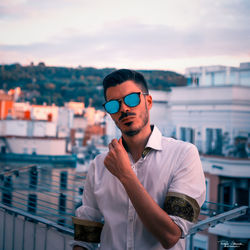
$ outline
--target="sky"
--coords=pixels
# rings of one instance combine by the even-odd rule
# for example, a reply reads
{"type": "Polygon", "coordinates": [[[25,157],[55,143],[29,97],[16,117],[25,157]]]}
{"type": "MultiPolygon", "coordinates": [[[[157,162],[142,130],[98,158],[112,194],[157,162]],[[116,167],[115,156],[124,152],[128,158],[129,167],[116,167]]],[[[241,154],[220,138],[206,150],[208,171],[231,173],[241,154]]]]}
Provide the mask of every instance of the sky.
{"type": "Polygon", "coordinates": [[[218,0],[214,1],[204,0],[99,0],[0,0],[0,64],[20,63],[27,66],[32,62],[36,64],[43,61],[47,66],[88,67],[103,68],[107,67],[116,68],[151,69],[172,70],[183,74],[186,67],[193,67],[215,65],[238,66],[242,62],[250,62],[250,0],[218,0]]]}

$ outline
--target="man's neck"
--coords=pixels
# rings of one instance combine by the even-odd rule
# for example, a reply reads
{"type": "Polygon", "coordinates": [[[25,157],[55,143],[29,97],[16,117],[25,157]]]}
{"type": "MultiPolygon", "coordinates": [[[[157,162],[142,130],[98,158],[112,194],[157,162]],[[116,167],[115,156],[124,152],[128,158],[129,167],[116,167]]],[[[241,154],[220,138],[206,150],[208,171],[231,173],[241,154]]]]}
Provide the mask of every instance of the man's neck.
{"type": "Polygon", "coordinates": [[[140,158],[143,152],[149,138],[151,134],[151,129],[150,125],[147,125],[137,134],[133,136],[128,136],[124,134],[122,135],[127,147],[127,149],[131,154],[133,158],[133,159],[136,163],[140,158]]]}

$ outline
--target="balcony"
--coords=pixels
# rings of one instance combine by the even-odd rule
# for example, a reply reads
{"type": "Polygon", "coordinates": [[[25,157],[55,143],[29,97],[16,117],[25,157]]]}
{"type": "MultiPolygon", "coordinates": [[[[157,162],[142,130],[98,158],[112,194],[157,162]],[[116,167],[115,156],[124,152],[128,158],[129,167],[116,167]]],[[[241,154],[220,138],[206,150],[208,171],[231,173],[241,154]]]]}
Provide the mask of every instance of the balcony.
{"type": "Polygon", "coordinates": [[[250,176],[250,159],[248,159],[218,156],[208,155],[201,155],[201,159],[204,172],[206,172],[215,175],[231,177],[245,178],[249,178],[250,176]]]}
{"type": "Polygon", "coordinates": [[[73,230],[63,226],[61,226],[56,223],[31,214],[23,211],[19,209],[9,207],[4,205],[0,203],[0,249],[10,250],[13,249],[17,250],[21,249],[46,250],[60,250],[64,249],[67,250],[71,250],[69,243],[73,238],[73,230]]]}
{"type": "Polygon", "coordinates": [[[214,227],[211,227],[208,229],[209,233],[213,234],[230,238],[249,239],[250,237],[250,222],[244,222],[230,221],[226,221],[226,222],[219,224],[214,227]]]}
{"type": "MultiPolygon", "coordinates": [[[[71,249],[69,243],[73,238],[73,226],[71,222],[71,218],[74,213],[75,209],[79,204],[81,197],[79,190],[83,191],[82,186],[85,180],[85,174],[80,176],[73,174],[75,170],[70,168],[66,169],[56,168],[52,169],[47,166],[43,168],[32,165],[6,171],[0,175],[0,188],[2,189],[0,207],[0,249],[9,250],[7,249],[38,250],[42,249],[48,250],[71,249]]],[[[193,236],[198,232],[210,227],[238,217],[246,214],[247,207],[232,207],[228,205],[207,202],[204,205],[202,212],[204,216],[200,218],[201,220],[189,231],[190,239],[190,249],[192,249],[193,236]],[[226,207],[228,211],[224,212],[224,210],[220,209],[221,206],[226,207]]]]}

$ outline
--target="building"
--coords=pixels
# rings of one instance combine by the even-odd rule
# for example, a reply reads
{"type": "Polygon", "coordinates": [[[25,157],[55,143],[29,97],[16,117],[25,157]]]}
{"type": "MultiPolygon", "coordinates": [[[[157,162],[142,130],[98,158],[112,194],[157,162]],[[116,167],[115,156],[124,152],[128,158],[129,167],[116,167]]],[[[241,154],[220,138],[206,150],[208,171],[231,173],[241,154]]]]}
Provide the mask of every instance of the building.
{"type": "Polygon", "coordinates": [[[31,105],[28,103],[22,103],[14,102],[12,96],[8,94],[2,93],[1,98],[1,106],[2,116],[0,122],[0,158],[4,161],[18,160],[37,161],[39,162],[44,160],[51,161],[50,157],[54,157],[52,161],[57,160],[75,162],[76,158],[68,154],[70,146],[70,131],[73,125],[73,111],[64,107],[58,107],[54,105],[50,106],[44,105],[31,105]]]}
{"type": "Polygon", "coordinates": [[[13,97],[0,90],[0,120],[5,119],[6,119],[6,118],[10,113],[10,115],[12,114],[13,106],[14,100],[13,102],[13,97]]]}
{"type": "Polygon", "coordinates": [[[42,120],[55,121],[53,122],[57,121],[58,117],[58,113],[59,107],[53,104],[52,106],[42,105],[31,105],[31,110],[30,108],[31,115],[31,119],[36,120],[42,120]]]}
{"type": "Polygon", "coordinates": [[[1,152],[5,154],[11,153],[14,154],[21,154],[54,155],[66,155],[66,137],[57,137],[56,123],[46,121],[12,120],[0,120],[0,144],[1,152]]]}
{"type": "Polygon", "coordinates": [[[77,115],[82,116],[84,112],[85,106],[86,105],[82,102],[71,102],[73,101],[67,103],[66,102],[64,106],[69,109],[72,109],[74,111],[74,115],[77,115]]]}
{"type": "Polygon", "coordinates": [[[191,85],[207,86],[230,85],[237,85],[250,86],[250,62],[243,62],[245,63],[240,63],[239,67],[216,66],[193,67],[189,68],[186,69],[186,76],[188,79],[188,84],[191,85]]]}
{"type": "MultiPolygon", "coordinates": [[[[211,216],[231,209],[236,206],[250,206],[250,98],[250,63],[242,63],[239,68],[230,68],[221,66],[192,68],[187,69],[187,77],[191,78],[193,85],[186,87],[179,87],[173,88],[171,93],[168,97],[168,102],[165,111],[166,116],[170,116],[172,129],[169,131],[175,138],[190,142],[196,145],[200,153],[203,168],[205,173],[207,189],[206,199],[207,203],[202,208],[203,220],[206,216],[211,216]]],[[[233,246],[240,246],[246,249],[250,248],[250,216],[248,208],[248,213],[238,218],[215,226],[195,235],[193,245],[199,249],[224,249],[225,245],[233,246]]]]}

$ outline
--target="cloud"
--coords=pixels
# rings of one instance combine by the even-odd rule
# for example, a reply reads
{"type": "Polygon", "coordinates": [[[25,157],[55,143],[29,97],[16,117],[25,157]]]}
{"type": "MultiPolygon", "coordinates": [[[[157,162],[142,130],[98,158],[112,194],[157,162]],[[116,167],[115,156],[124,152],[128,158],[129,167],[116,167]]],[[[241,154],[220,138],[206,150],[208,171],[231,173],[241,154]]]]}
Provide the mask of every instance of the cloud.
{"type": "Polygon", "coordinates": [[[18,18],[25,20],[18,27],[18,22],[10,22],[1,33],[6,34],[5,39],[0,45],[1,62],[21,61],[26,63],[30,61],[43,61],[55,64],[75,65],[79,64],[92,66],[109,64],[111,66],[132,62],[138,65],[160,64],[166,60],[178,60],[190,58],[211,58],[231,56],[235,58],[245,56],[250,58],[250,17],[249,13],[250,7],[250,2],[246,0],[220,0],[212,4],[208,1],[202,1],[194,0],[186,2],[180,0],[147,2],[143,8],[136,2],[131,10],[131,3],[127,2],[120,6],[111,0],[104,3],[97,1],[90,2],[82,0],[65,1],[47,1],[29,0],[12,5],[0,5],[0,12],[7,16],[12,16],[17,19],[17,13],[21,13],[18,18]],[[19,11],[25,6],[29,6],[23,11],[19,11]]]}
{"type": "Polygon", "coordinates": [[[232,28],[224,29],[216,29],[211,28],[201,29],[197,29],[187,32],[179,31],[167,26],[150,26],[136,23],[123,23],[106,30],[104,26],[102,31],[97,34],[81,35],[70,37],[66,37],[61,40],[56,39],[48,43],[36,43],[28,45],[16,45],[12,46],[4,45],[0,46],[1,50],[32,54],[37,57],[46,55],[56,57],[61,55],[65,55],[65,57],[76,58],[80,56],[89,60],[106,60],[112,58],[124,57],[134,59],[159,59],[164,57],[175,58],[193,56],[236,55],[250,52],[250,36],[248,36],[250,29],[246,28],[236,29],[232,28]]]}

